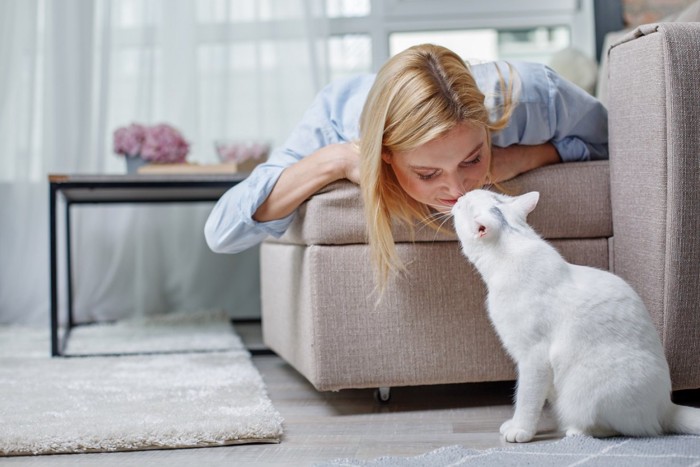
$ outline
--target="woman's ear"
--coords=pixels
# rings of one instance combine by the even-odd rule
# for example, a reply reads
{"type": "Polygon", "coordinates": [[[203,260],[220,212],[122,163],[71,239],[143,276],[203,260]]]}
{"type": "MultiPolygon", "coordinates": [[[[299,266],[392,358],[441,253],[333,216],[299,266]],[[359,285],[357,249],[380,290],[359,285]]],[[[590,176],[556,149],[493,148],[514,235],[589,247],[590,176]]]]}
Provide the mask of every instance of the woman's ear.
{"type": "Polygon", "coordinates": [[[390,153],[383,151],[382,154],[382,160],[386,163],[390,165],[391,165],[392,161],[392,157],[390,153]]]}

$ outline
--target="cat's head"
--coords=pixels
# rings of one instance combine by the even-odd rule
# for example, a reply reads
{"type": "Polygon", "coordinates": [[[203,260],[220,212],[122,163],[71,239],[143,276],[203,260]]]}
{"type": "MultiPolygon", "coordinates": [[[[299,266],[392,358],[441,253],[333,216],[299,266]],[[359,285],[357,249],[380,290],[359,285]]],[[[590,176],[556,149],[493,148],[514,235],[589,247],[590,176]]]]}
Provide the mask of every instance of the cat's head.
{"type": "Polygon", "coordinates": [[[454,220],[455,229],[463,245],[476,243],[482,243],[495,240],[505,231],[513,231],[529,229],[526,222],[527,215],[535,209],[539,199],[539,192],[531,192],[514,197],[504,195],[485,190],[473,190],[462,196],[452,208],[452,213],[454,220]]]}

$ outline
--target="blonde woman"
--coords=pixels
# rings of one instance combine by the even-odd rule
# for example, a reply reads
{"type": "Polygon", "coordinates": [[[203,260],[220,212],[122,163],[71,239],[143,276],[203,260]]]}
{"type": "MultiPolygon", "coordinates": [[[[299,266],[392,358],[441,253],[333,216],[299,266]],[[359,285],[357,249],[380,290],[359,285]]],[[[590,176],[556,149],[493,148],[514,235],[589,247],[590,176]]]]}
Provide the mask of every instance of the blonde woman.
{"type": "Polygon", "coordinates": [[[280,236],[286,231],[298,206],[327,184],[343,178],[359,184],[364,197],[369,241],[381,289],[391,271],[402,269],[389,228],[394,219],[409,222],[429,219],[431,213],[448,212],[461,194],[488,183],[503,181],[539,167],[554,163],[607,158],[607,112],[598,101],[541,64],[498,62],[468,66],[454,53],[443,47],[427,44],[410,48],[390,59],[376,75],[361,75],[333,82],[320,93],[284,145],[278,149],[243,182],[226,192],[213,209],[204,228],[208,245],[214,252],[237,253],[262,241],[267,235],[280,236]]]}

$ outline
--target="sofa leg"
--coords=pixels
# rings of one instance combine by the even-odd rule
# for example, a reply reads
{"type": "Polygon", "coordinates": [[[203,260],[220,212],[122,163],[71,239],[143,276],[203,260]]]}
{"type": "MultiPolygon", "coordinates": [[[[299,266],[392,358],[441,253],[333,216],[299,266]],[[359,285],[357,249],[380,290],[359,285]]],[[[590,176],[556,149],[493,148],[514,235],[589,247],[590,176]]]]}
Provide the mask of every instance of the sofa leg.
{"type": "Polygon", "coordinates": [[[389,402],[391,397],[391,388],[387,387],[379,387],[379,388],[375,390],[374,395],[376,400],[380,403],[385,404],[389,402]]]}

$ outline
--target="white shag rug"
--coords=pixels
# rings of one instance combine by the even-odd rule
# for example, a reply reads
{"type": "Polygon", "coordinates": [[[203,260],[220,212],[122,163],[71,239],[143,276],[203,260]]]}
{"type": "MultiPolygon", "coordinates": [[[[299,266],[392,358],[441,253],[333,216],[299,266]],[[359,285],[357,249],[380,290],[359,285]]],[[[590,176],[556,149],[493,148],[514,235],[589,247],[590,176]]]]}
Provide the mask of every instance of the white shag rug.
{"type": "Polygon", "coordinates": [[[195,351],[199,352],[103,357],[50,358],[48,330],[0,326],[0,456],[183,448],[280,441],[283,420],[268,398],[263,380],[224,314],[168,314],[164,317],[121,322],[116,324],[87,326],[74,329],[67,350],[69,354],[195,351]]]}

